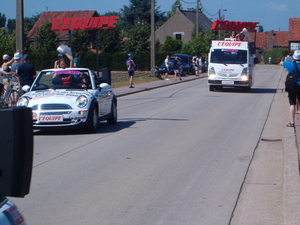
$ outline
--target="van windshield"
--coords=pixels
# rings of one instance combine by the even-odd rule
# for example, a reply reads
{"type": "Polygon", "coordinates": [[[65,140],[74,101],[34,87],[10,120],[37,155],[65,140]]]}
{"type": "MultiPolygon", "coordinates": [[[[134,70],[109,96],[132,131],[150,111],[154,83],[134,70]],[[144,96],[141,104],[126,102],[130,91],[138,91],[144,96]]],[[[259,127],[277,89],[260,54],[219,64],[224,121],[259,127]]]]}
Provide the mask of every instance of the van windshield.
{"type": "Polygon", "coordinates": [[[214,63],[231,64],[246,64],[247,62],[247,50],[229,49],[212,49],[210,56],[210,62],[214,63]]]}

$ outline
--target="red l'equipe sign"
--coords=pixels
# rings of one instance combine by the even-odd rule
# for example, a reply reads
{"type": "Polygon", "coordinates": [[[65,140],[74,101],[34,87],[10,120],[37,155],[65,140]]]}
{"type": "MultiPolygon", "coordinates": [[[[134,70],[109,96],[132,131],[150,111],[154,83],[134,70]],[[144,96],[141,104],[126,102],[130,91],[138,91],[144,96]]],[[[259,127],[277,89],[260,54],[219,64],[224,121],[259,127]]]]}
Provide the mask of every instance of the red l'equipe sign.
{"type": "Polygon", "coordinates": [[[115,23],[116,23],[119,16],[104,16],[100,17],[92,17],[76,18],[72,18],[54,19],[52,25],[51,30],[57,31],[76,30],[85,30],[106,29],[110,29],[116,27],[115,23]]]}
{"type": "Polygon", "coordinates": [[[251,32],[255,31],[256,25],[260,23],[258,22],[245,22],[235,21],[219,20],[215,20],[212,25],[211,28],[211,29],[216,30],[225,30],[238,31],[244,29],[242,28],[246,28],[249,32],[251,32]]]}

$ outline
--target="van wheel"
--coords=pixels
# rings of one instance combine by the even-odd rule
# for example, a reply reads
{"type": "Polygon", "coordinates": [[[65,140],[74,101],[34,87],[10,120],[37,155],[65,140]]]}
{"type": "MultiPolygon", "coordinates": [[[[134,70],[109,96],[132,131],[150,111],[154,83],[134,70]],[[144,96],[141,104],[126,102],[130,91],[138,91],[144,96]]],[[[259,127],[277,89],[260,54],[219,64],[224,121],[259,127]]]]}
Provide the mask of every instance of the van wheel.
{"type": "Polygon", "coordinates": [[[214,91],[214,87],[211,85],[209,85],[209,91],[214,91]]]}

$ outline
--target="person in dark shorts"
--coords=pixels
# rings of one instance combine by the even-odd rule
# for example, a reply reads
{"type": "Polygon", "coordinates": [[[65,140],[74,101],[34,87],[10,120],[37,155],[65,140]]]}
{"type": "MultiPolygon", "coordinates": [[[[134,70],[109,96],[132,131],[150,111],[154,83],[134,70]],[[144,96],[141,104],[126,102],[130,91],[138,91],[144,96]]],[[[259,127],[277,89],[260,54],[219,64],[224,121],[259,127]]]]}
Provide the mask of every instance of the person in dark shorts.
{"type": "Polygon", "coordinates": [[[283,63],[283,67],[287,69],[288,73],[294,71],[294,61],[296,62],[297,68],[298,69],[297,74],[297,92],[295,93],[289,93],[288,91],[288,96],[290,107],[289,112],[290,110],[290,122],[285,126],[290,127],[295,127],[295,117],[297,101],[299,101],[300,99],[300,50],[295,50],[294,54],[293,55],[293,61],[288,61],[283,63]]]}
{"type": "Polygon", "coordinates": [[[135,68],[136,66],[133,60],[133,57],[134,55],[130,53],[128,55],[128,59],[126,60],[126,64],[129,77],[129,88],[134,88],[133,83],[133,79],[135,71],[135,68]]]}

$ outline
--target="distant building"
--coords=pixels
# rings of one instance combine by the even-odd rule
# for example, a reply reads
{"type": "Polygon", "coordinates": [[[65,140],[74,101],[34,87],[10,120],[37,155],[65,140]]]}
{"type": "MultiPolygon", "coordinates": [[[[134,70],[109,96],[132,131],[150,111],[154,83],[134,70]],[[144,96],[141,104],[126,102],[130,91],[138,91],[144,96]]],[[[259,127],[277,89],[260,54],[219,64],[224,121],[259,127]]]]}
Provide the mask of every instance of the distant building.
{"type": "MultiPolygon", "coordinates": [[[[164,24],[155,31],[155,39],[160,41],[158,42],[163,43],[164,43],[166,38],[166,36],[170,36],[174,39],[177,39],[182,40],[183,43],[188,43],[191,39],[191,34],[193,30],[195,27],[197,19],[197,13],[195,9],[184,10],[180,10],[178,6],[174,15],[169,18],[164,24]]],[[[199,12],[198,15],[199,20],[198,20],[200,25],[202,26],[204,30],[209,30],[212,24],[212,21],[208,18],[201,12],[199,12]]]]}
{"type": "Polygon", "coordinates": [[[256,43],[256,47],[262,50],[262,51],[271,50],[274,48],[282,47],[287,48],[291,47],[290,46],[290,42],[300,42],[300,18],[289,18],[289,31],[276,31],[260,32],[255,34],[253,33],[251,34],[252,38],[256,43]]]}

